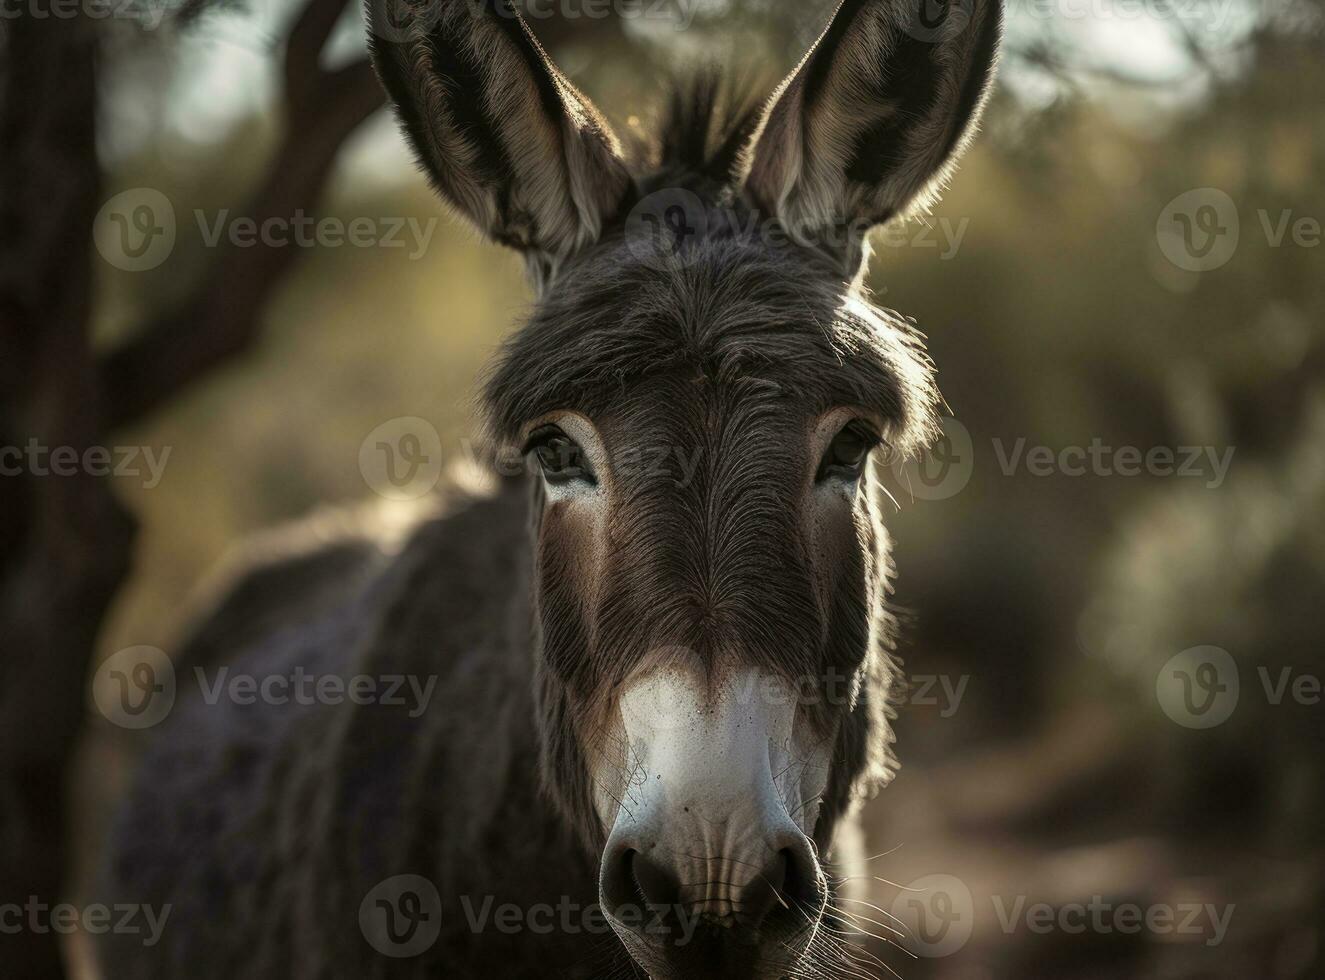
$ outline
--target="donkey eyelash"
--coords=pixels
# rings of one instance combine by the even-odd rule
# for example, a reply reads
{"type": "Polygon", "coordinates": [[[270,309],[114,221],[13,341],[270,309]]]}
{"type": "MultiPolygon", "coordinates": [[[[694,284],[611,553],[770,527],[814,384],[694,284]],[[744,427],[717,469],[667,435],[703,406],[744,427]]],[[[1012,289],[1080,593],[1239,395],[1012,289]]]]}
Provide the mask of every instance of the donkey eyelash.
{"type": "Polygon", "coordinates": [[[833,438],[825,449],[815,476],[815,481],[820,482],[833,478],[859,479],[870,453],[884,442],[881,434],[865,419],[855,419],[843,427],[833,438]]]}
{"type": "Polygon", "coordinates": [[[546,425],[540,427],[530,434],[522,451],[526,455],[533,454],[542,471],[545,480],[553,484],[565,484],[580,481],[596,487],[597,479],[582,447],[559,427],[554,425],[546,425]]]}
{"type": "Polygon", "coordinates": [[[520,450],[521,455],[526,455],[535,449],[539,445],[551,438],[558,437],[569,438],[559,426],[548,424],[538,427],[527,436],[520,450]]]}

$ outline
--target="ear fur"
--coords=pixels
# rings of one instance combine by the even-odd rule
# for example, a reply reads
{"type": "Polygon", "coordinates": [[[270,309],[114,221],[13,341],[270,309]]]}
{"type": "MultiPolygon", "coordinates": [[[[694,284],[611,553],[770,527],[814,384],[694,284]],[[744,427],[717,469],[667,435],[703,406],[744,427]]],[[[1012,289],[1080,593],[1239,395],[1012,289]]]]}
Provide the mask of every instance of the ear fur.
{"type": "Polygon", "coordinates": [[[867,230],[911,210],[932,205],[974,132],[991,86],[1002,29],[1002,0],[842,0],[828,28],[774,95],[742,163],[748,194],[795,238],[821,243],[843,253],[848,265],[861,263],[867,230]]]}
{"type": "Polygon", "coordinates": [[[419,161],[440,194],[487,236],[525,253],[536,271],[551,274],[564,259],[599,237],[603,224],[619,210],[632,184],[617,138],[599,112],[556,68],[510,0],[367,0],[371,56],[419,161]]]}

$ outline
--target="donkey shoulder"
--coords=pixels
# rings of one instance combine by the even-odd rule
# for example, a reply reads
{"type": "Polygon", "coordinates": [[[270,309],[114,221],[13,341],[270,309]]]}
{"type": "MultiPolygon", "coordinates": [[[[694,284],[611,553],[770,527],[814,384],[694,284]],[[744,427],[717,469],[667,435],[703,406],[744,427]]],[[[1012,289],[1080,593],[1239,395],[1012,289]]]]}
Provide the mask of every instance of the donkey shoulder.
{"type": "MultiPolygon", "coordinates": [[[[238,949],[273,951],[271,930],[287,920],[314,862],[302,833],[293,839],[287,829],[302,824],[323,794],[344,792],[345,734],[354,704],[304,700],[283,685],[280,701],[225,696],[234,678],[289,678],[301,671],[311,679],[392,673],[446,676],[465,669],[462,651],[500,659],[500,645],[490,639],[507,631],[518,581],[527,506],[525,489],[508,482],[481,489],[448,484],[433,499],[403,508],[369,507],[323,513],[263,536],[228,561],[197,604],[192,626],[175,659],[181,695],[169,719],[151,734],[128,796],[113,827],[97,890],[110,899],[172,909],[171,921],[156,949],[113,940],[98,951],[105,977],[168,977],[192,970],[212,952],[218,973],[256,966],[251,975],[265,977],[264,967],[224,958],[238,949]],[[478,636],[489,637],[485,650],[473,647],[478,636]]],[[[377,713],[368,710],[352,727],[372,726],[377,713]]],[[[407,766],[408,748],[397,756],[407,766]]]]}

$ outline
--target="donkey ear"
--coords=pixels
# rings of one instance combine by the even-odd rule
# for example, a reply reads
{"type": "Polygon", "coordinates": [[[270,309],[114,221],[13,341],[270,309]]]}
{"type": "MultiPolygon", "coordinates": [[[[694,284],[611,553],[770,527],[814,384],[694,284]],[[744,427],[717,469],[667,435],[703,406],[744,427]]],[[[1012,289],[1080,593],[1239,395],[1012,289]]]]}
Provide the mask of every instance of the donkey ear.
{"type": "Polygon", "coordinates": [[[907,211],[931,206],[973,132],[992,79],[1002,27],[1002,0],[842,0],[827,30],[771,100],[744,162],[748,172],[746,187],[759,206],[775,216],[793,237],[822,241],[844,237],[850,263],[859,263],[865,234],[872,227],[907,211]]]}
{"type": "Polygon", "coordinates": [[[615,136],[596,109],[553,64],[510,0],[366,0],[373,62],[418,158],[439,192],[488,237],[522,251],[546,271],[598,236],[604,221],[617,211],[632,183],[615,136]]]}

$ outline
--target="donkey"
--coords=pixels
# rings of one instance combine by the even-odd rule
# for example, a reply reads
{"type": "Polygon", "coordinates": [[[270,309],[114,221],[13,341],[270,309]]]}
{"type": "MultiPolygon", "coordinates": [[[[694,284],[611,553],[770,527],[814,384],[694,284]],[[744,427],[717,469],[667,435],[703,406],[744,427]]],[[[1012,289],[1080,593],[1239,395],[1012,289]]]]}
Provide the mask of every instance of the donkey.
{"type": "Polygon", "coordinates": [[[852,876],[857,807],[895,772],[889,704],[897,679],[890,548],[875,461],[917,450],[936,436],[939,395],[921,339],[908,320],[871,305],[863,283],[870,228],[929,205],[971,136],[991,85],[1003,20],[998,0],[966,0],[925,19],[911,0],[844,0],[812,50],[765,105],[725,113],[712,85],[678,97],[656,145],[628,156],[602,116],[560,73],[507,1],[435,0],[403,26],[370,9],[374,62],[419,160],[442,197],[487,236],[523,254],[538,298],[528,322],[504,347],[483,391],[493,466],[483,479],[447,489],[404,528],[354,521],[248,568],[194,636],[182,658],[224,656],[253,674],[436,678],[426,711],[380,700],[269,705],[198,701],[179,707],[150,750],[108,845],[101,891],[112,900],[170,909],[158,943],[112,934],[98,948],[106,978],[649,977],[665,980],[861,975],[833,904],[852,876]]]}

